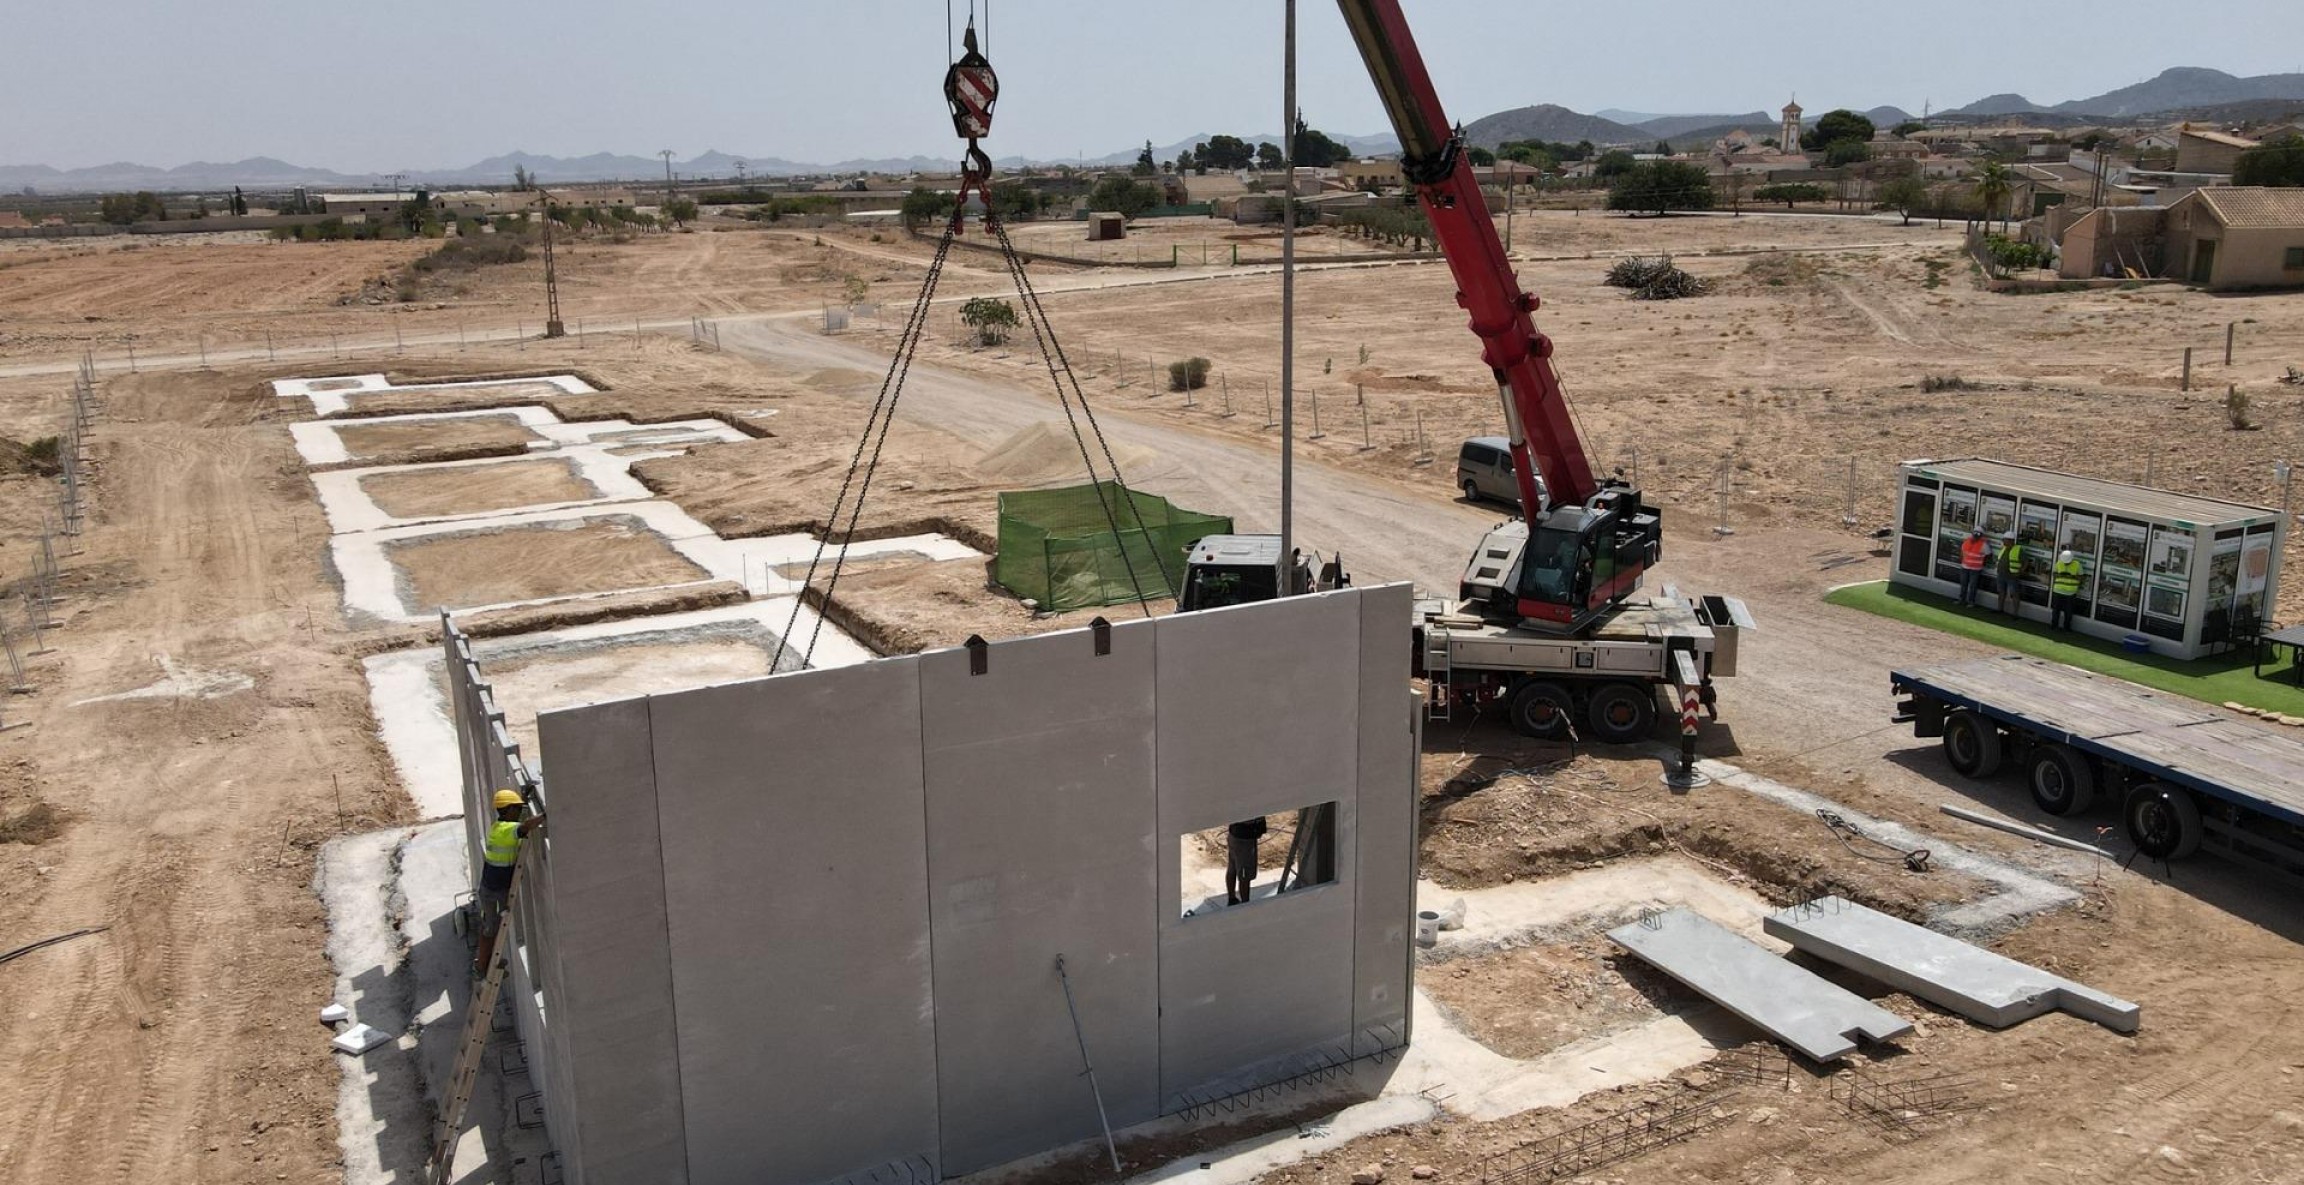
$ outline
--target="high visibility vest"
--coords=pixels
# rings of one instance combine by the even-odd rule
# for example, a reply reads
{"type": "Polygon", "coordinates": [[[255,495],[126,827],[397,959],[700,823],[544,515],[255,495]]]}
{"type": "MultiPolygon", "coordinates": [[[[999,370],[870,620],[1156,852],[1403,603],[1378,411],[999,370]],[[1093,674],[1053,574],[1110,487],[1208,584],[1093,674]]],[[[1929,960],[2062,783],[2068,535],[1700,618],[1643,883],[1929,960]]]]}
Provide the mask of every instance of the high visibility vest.
{"type": "Polygon", "coordinates": [[[2061,595],[2077,594],[2083,582],[2083,568],[2081,562],[2076,558],[2070,561],[2061,561],[2055,564],[2053,569],[2052,588],[2055,593],[2061,595]]]}
{"type": "Polygon", "coordinates": [[[2023,549],[2021,543],[2009,543],[2003,549],[1999,563],[1999,570],[2002,574],[2013,577],[2022,575],[2022,555],[2023,549]]]}
{"type": "Polygon", "coordinates": [[[518,822],[498,821],[490,824],[485,834],[484,857],[487,864],[508,868],[515,863],[521,839],[518,822]]]}
{"type": "Polygon", "coordinates": [[[1968,538],[1961,543],[1961,558],[1963,567],[1968,570],[1980,571],[1984,568],[1987,551],[1987,544],[1982,538],[1968,538]]]}

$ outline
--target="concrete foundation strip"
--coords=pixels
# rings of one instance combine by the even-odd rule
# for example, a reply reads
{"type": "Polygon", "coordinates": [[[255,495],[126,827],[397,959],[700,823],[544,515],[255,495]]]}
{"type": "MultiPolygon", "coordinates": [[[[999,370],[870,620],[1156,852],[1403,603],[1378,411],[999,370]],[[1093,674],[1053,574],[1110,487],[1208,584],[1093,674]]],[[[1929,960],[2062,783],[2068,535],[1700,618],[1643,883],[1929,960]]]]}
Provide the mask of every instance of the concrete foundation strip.
{"type": "Polygon", "coordinates": [[[1650,914],[1608,932],[1609,940],[1816,1062],[1840,1059],[1857,1048],[1856,1036],[1879,1042],[1909,1034],[1913,1024],[1791,963],[1685,908],[1650,914]]]}
{"type": "Polygon", "coordinates": [[[2059,1008],[2122,1033],[2136,1032],[2140,1022],[2139,1005],[1833,895],[1769,915],[1763,922],[1764,931],[1813,956],[1858,971],[1885,984],[1988,1026],[2006,1027],[2059,1008]]]}

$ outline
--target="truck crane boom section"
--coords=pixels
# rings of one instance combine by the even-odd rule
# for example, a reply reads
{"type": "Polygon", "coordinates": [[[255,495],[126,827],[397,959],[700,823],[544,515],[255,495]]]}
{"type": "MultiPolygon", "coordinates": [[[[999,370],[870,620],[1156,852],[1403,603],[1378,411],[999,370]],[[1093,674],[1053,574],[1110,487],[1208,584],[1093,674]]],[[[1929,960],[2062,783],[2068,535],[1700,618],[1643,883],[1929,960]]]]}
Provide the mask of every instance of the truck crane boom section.
{"type": "Polygon", "coordinates": [[[1414,188],[1458,288],[1458,297],[1499,385],[1522,503],[1532,518],[1544,492],[1557,504],[1580,505],[1600,491],[1573,425],[1564,395],[1550,361],[1551,343],[1533,324],[1538,297],[1523,291],[1505,253],[1468,158],[1454,134],[1397,0],[1338,0],[1343,13],[1402,146],[1402,174],[1414,188]]]}

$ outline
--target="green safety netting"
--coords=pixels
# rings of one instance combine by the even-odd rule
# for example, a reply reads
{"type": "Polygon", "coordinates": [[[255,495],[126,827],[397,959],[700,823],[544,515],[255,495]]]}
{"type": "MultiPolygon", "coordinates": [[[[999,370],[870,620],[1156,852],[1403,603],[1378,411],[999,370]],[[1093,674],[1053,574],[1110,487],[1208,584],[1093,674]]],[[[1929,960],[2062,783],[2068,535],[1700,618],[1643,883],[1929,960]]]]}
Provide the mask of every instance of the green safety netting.
{"type": "Polygon", "coordinates": [[[994,572],[1000,585],[1048,610],[1059,611],[1134,602],[1139,583],[1145,599],[1172,596],[1182,578],[1187,545],[1203,536],[1231,533],[1233,520],[1177,508],[1163,498],[1105,482],[1063,488],[1004,493],[998,496],[998,551],[994,572]],[[1121,528],[1117,541],[1104,506],[1121,528]]]}

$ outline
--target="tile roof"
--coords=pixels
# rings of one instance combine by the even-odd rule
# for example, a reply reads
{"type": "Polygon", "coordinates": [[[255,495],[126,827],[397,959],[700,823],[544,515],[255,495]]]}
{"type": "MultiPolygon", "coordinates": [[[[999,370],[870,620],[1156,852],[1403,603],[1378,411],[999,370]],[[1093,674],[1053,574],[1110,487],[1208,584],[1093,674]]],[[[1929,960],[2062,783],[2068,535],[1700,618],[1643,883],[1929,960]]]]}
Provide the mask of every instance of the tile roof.
{"type": "Polygon", "coordinates": [[[2244,148],[2253,148],[2259,145],[2259,141],[2220,132],[2185,128],[2181,130],[2181,135],[2233,147],[2244,148]]]}
{"type": "Polygon", "coordinates": [[[2202,200],[2209,205],[2219,222],[2230,228],[2269,229],[2304,229],[2304,188],[2234,187],[2210,187],[2196,191],[2202,200]]]}

